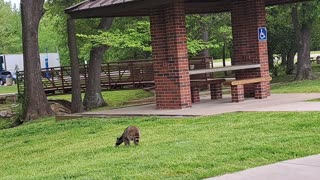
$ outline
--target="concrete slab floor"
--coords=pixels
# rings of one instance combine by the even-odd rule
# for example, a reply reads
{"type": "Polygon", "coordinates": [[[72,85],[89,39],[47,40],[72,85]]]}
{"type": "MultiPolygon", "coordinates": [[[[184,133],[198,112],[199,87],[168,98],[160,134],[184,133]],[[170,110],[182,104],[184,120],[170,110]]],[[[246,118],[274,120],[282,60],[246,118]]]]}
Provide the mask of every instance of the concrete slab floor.
{"type": "Polygon", "coordinates": [[[193,104],[192,108],[183,109],[175,110],[157,110],[155,104],[146,105],[129,107],[117,109],[103,111],[91,112],[85,112],[80,115],[87,116],[203,116],[216,115],[225,113],[238,112],[261,112],[270,111],[279,112],[314,111],[320,111],[320,102],[306,102],[309,100],[320,98],[320,93],[313,93],[309,94],[274,94],[266,99],[260,99],[246,98],[244,102],[238,103],[231,103],[231,96],[224,96],[223,99],[217,100],[210,100],[210,96],[202,96],[200,103],[193,104]]]}
{"type": "Polygon", "coordinates": [[[243,171],[225,175],[217,177],[210,178],[207,180],[320,180],[320,155],[314,155],[316,156],[311,156],[303,158],[285,161],[269,165],[259,167],[250,169],[243,171]]]}

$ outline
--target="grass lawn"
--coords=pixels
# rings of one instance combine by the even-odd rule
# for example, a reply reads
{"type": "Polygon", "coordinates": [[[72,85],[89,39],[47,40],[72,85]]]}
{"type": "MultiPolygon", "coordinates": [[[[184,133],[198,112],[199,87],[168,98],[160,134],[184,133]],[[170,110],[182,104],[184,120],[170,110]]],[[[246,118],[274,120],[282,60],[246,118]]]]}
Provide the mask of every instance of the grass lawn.
{"type": "Polygon", "coordinates": [[[0,86],[0,94],[15,93],[17,93],[17,86],[15,85],[11,86],[0,86]]]}
{"type": "Polygon", "coordinates": [[[320,54],[320,51],[311,51],[311,55],[314,54],[320,54]]]}
{"type": "Polygon", "coordinates": [[[295,76],[293,75],[285,75],[274,77],[273,76],[272,85],[272,93],[320,93],[320,65],[316,64],[314,64],[312,68],[313,68],[313,72],[316,77],[318,77],[318,78],[314,80],[298,81],[294,81],[295,76]]]}
{"type": "MultiPolygon", "coordinates": [[[[103,97],[108,104],[109,106],[106,108],[114,108],[122,106],[127,102],[133,100],[141,99],[149,97],[151,97],[154,95],[150,92],[149,92],[139,89],[141,90],[129,90],[109,91],[103,91],[102,94],[103,97]]],[[[68,95],[60,95],[52,96],[48,96],[48,99],[62,99],[66,100],[71,101],[71,94],[66,94],[68,95]]],[[[82,97],[84,97],[84,94],[82,94],[82,97]]]]}
{"type": "Polygon", "coordinates": [[[320,79],[316,79],[318,80],[297,81],[282,83],[272,84],[272,93],[320,93],[320,79]]]}
{"type": "Polygon", "coordinates": [[[19,127],[0,131],[0,179],[168,179],[197,179],[214,176],[289,159],[320,153],[320,123],[319,119],[320,113],[271,113],[236,113],[210,117],[175,119],[166,119],[153,117],[143,118],[97,119],[86,119],[60,122],[56,122],[50,118],[39,122],[26,124],[19,127]],[[136,125],[140,127],[142,135],[140,146],[114,148],[115,138],[129,125],[136,125]]]}

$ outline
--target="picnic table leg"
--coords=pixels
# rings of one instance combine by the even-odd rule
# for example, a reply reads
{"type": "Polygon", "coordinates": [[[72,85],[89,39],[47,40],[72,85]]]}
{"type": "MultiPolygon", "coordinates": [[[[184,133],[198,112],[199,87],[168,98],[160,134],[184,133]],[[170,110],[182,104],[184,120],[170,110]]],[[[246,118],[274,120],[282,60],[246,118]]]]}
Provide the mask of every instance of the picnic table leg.
{"type": "Polygon", "coordinates": [[[191,87],[191,97],[192,103],[199,103],[200,101],[200,88],[198,87],[191,87]]]}
{"type": "Polygon", "coordinates": [[[210,89],[211,99],[214,100],[218,99],[222,99],[222,84],[220,83],[211,83],[210,85],[210,89]]]}
{"type": "Polygon", "coordinates": [[[236,102],[235,103],[239,102],[243,102],[244,100],[244,85],[232,85],[231,88],[232,102],[236,102]]]}

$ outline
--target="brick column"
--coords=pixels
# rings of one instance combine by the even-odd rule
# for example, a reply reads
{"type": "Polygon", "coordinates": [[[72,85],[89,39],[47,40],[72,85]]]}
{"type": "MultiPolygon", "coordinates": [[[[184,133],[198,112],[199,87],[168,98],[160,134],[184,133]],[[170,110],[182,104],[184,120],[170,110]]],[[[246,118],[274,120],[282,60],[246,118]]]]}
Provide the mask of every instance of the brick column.
{"type": "Polygon", "coordinates": [[[199,103],[200,101],[200,88],[198,87],[192,87],[191,90],[191,95],[192,103],[199,103]]]}
{"type": "MultiPolygon", "coordinates": [[[[260,77],[264,77],[269,76],[268,56],[267,47],[267,41],[258,41],[258,27],[266,27],[266,21],[265,0],[248,0],[244,1],[232,1],[232,18],[233,40],[233,65],[252,64],[261,64],[261,68],[249,70],[237,71],[236,76],[237,79],[242,79],[260,77]]],[[[245,97],[254,97],[255,87],[259,88],[259,92],[266,93],[260,96],[263,98],[267,97],[270,93],[270,83],[262,82],[258,87],[254,84],[245,85],[245,97]]]]}
{"type": "Polygon", "coordinates": [[[218,99],[222,99],[222,86],[221,82],[217,82],[219,83],[211,83],[210,85],[210,89],[211,99],[214,100],[218,99]]]}
{"type": "Polygon", "coordinates": [[[187,49],[187,39],[185,19],[185,8],[183,2],[177,2],[166,6],[153,9],[150,18],[151,25],[152,45],[153,50],[152,54],[154,62],[154,73],[157,109],[178,109],[191,107],[191,101],[190,82],[187,49]]]}
{"type": "Polygon", "coordinates": [[[244,86],[242,85],[234,85],[236,86],[231,86],[231,92],[232,98],[232,102],[243,102],[244,100],[244,86]]]}

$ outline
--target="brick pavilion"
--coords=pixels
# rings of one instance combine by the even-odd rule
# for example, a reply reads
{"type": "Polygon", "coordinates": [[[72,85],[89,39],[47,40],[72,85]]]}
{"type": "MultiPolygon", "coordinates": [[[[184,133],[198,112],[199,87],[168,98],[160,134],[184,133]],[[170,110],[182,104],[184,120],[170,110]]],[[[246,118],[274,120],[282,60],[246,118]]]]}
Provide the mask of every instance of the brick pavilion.
{"type": "MultiPolygon", "coordinates": [[[[154,73],[157,109],[175,109],[188,108],[192,106],[190,84],[190,80],[187,49],[186,14],[231,12],[233,37],[233,65],[260,64],[259,68],[244,70],[235,72],[236,79],[241,79],[263,77],[269,77],[267,41],[262,41],[258,39],[258,29],[261,27],[266,27],[266,7],[276,5],[288,3],[301,2],[298,0],[88,0],[66,9],[66,11],[73,19],[84,18],[117,17],[140,16],[150,16],[152,43],[152,56],[154,63],[154,73]]],[[[260,99],[267,98],[270,94],[270,85],[269,81],[250,84],[240,88],[234,88],[233,91],[237,91],[247,97],[254,96],[260,99]]]]}

